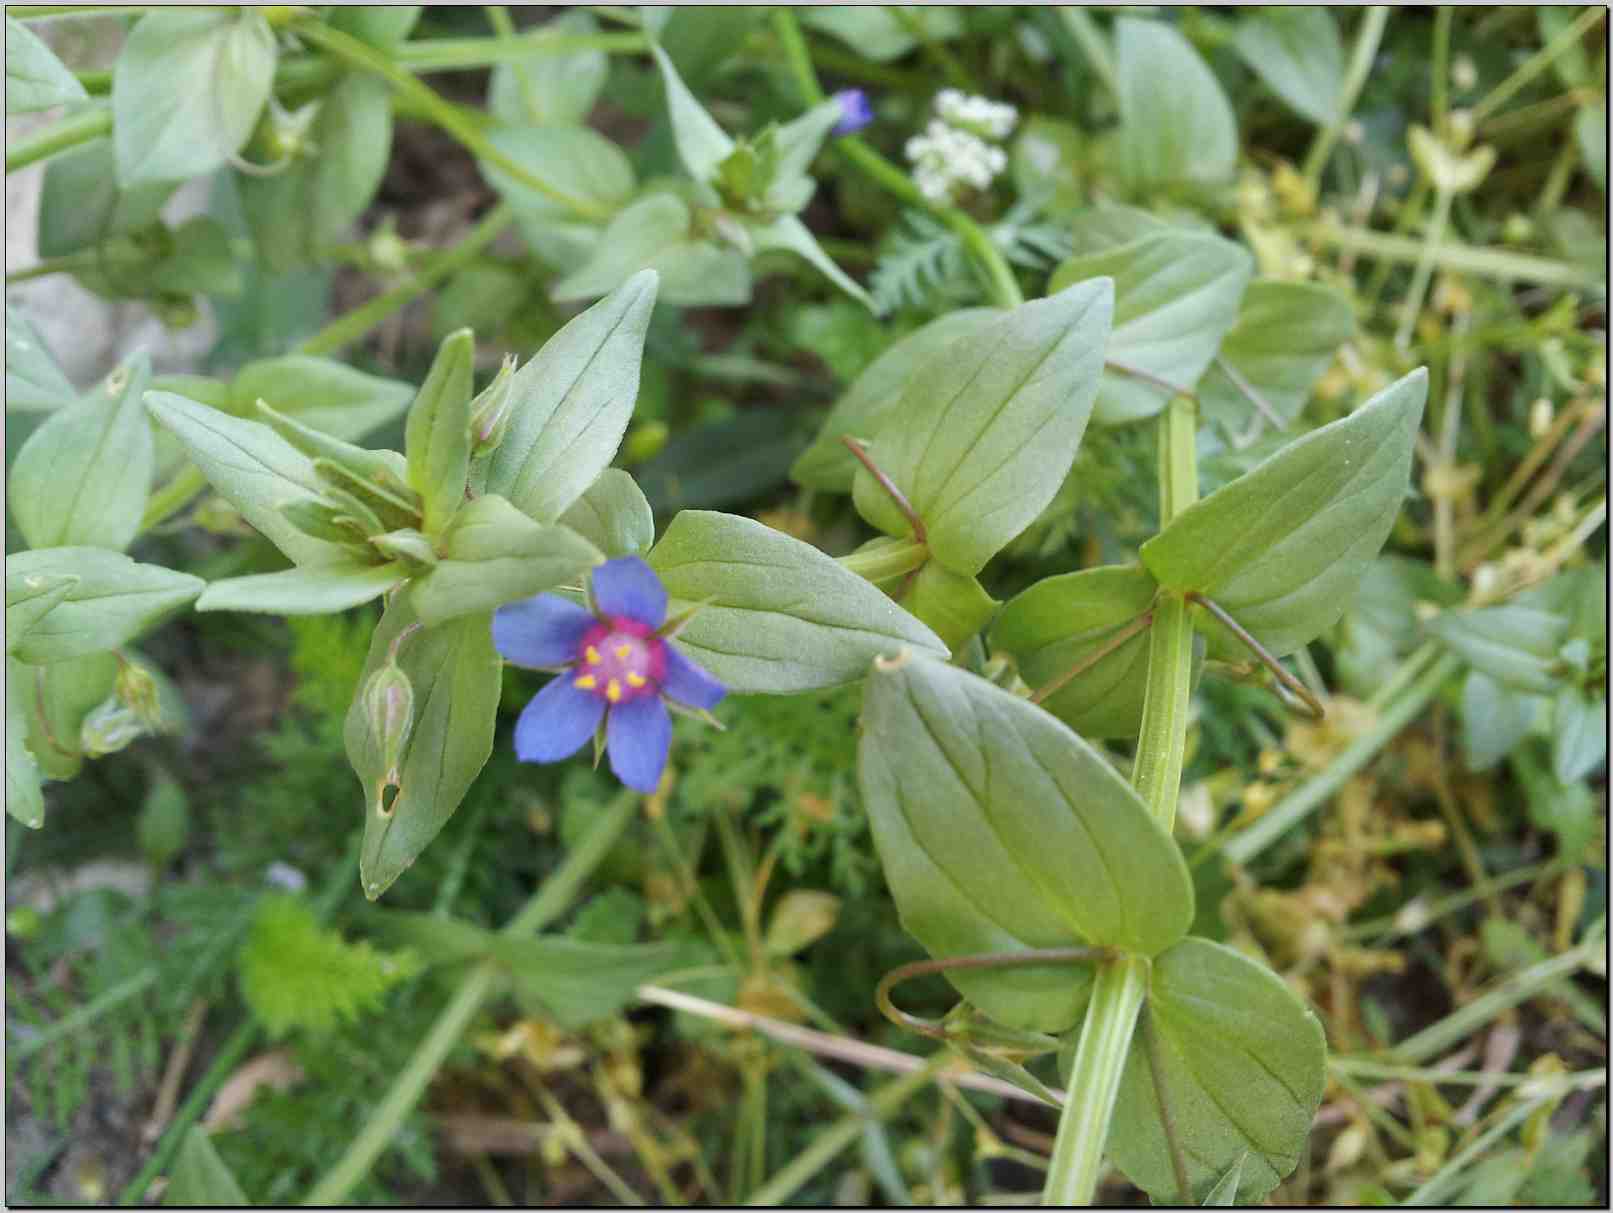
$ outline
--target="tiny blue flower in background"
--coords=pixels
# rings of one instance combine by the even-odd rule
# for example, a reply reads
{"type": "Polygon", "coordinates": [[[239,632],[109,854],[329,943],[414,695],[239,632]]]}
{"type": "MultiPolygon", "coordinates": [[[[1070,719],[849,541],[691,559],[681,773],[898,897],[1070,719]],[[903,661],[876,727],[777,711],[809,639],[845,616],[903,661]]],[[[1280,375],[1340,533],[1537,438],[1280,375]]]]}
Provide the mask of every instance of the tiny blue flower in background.
{"type": "Polygon", "coordinates": [[[668,595],[654,571],[638,557],[623,557],[600,564],[592,574],[592,612],[556,595],[543,594],[498,608],[493,617],[493,638],[496,649],[513,664],[540,669],[558,668],[562,671],[529,702],[515,725],[517,758],[527,762],[556,762],[572,756],[604,723],[611,768],[624,784],[643,793],[655,791],[668,756],[672,724],[663,697],[700,710],[713,708],[727,694],[723,685],[679,653],[659,631],[666,618],[668,595]]]}
{"type": "Polygon", "coordinates": [[[831,99],[838,103],[843,115],[831,132],[836,136],[843,136],[857,132],[873,122],[874,114],[872,107],[865,93],[859,89],[846,89],[834,93],[831,99]]]}

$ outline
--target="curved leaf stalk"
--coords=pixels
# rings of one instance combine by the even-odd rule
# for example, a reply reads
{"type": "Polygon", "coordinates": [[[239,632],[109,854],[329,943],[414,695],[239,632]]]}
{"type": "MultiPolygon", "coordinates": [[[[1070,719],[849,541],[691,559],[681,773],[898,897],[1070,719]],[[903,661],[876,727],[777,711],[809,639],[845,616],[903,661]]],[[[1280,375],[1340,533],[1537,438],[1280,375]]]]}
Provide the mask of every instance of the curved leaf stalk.
{"type": "Polygon", "coordinates": [[[14,171],[51,158],[80,145],[110,135],[112,128],[111,110],[102,106],[83,110],[48,127],[36,135],[19,140],[7,148],[5,170],[8,175],[14,171]]]}
{"type": "MultiPolygon", "coordinates": [[[[1090,1205],[1096,1188],[1117,1095],[1137,1020],[1148,990],[1149,961],[1129,954],[1100,967],[1079,1041],[1043,1196],[1044,1205],[1090,1205]]],[[[1190,693],[1193,631],[1184,597],[1162,591],[1153,608],[1147,686],[1132,782],[1151,813],[1168,831],[1174,818],[1184,757],[1190,693]]],[[[1159,458],[1161,527],[1199,497],[1195,449],[1196,412],[1190,399],[1178,396],[1161,416],[1159,458]]]]}

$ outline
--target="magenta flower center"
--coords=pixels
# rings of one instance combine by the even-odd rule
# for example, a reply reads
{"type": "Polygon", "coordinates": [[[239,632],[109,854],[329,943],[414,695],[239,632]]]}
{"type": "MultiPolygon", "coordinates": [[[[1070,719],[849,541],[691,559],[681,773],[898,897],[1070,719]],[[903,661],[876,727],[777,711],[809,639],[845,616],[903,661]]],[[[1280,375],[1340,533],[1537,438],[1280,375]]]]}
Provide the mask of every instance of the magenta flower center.
{"type": "Polygon", "coordinates": [[[665,670],[664,642],[649,628],[630,619],[610,617],[587,632],[579,650],[572,678],[577,688],[594,694],[613,705],[659,693],[665,670]]]}

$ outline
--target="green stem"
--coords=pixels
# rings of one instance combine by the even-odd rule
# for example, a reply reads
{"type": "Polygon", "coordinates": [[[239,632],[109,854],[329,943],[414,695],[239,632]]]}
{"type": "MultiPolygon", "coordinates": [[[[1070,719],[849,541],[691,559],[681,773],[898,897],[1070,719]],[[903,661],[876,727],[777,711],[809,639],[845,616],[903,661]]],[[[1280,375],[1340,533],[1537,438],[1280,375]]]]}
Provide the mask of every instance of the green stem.
{"type": "Polygon", "coordinates": [[[483,252],[514,219],[510,206],[501,203],[488,213],[455,248],[442,253],[412,280],[388,291],[338,318],[299,347],[297,352],[304,354],[328,354],[361,338],[384,319],[468,264],[483,252]]]}
{"type": "Polygon", "coordinates": [[[1449,67],[1451,32],[1455,9],[1448,4],[1435,8],[1431,80],[1431,99],[1430,104],[1433,130],[1442,140],[1448,136],[1449,67]]]}
{"type": "Polygon", "coordinates": [[[1454,195],[1450,190],[1436,186],[1434,211],[1423,240],[1412,281],[1402,307],[1401,321],[1395,336],[1395,345],[1402,350],[1408,349],[1417,317],[1421,314],[1423,300],[1432,274],[1436,256],[1440,248],[1449,220],[1454,195]]]}
{"type": "Polygon", "coordinates": [[[1405,1206],[1422,1206],[1443,1203],[1450,1197],[1453,1184],[1465,1177],[1471,1177],[1470,1164],[1481,1157],[1516,1127],[1561,1096],[1561,1091],[1554,1091],[1519,1103],[1467,1146],[1451,1157],[1449,1161],[1402,1202],[1405,1206]]]}
{"type": "MultiPolygon", "coordinates": [[[[342,1204],[391,1142],[447,1055],[486,1000],[502,982],[503,967],[490,958],[478,962],[463,981],[405,1067],[338,1162],[314,1186],[301,1203],[312,1206],[342,1204]]],[[[535,933],[565,910],[632,819],[638,804],[638,795],[625,790],[597,819],[587,835],[544,882],[527,906],[504,928],[504,935],[518,936],[535,933]]]]}
{"type": "MultiPolygon", "coordinates": [[[[874,182],[909,205],[925,210],[945,223],[958,236],[973,259],[990,297],[998,307],[1016,307],[1024,302],[1024,296],[1008,264],[987,233],[969,215],[955,207],[940,205],[925,197],[906,174],[857,136],[844,136],[833,143],[837,153],[874,182]]],[[[785,53],[786,59],[807,106],[815,106],[825,99],[805,41],[791,9],[779,8],[773,14],[774,26],[785,53]]]]}
{"type": "Polygon", "coordinates": [[[752,1207],[781,1205],[847,1148],[861,1138],[868,1125],[881,1122],[892,1116],[914,1095],[930,1083],[935,1075],[950,1059],[944,1050],[930,1058],[923,1067],[890,1082],[868,1097],[866,1111],[854,1112],[842,1118],[820,1134],[803,1152],[765,1184],[750,1193],[745,1203],[752,1207]]]}
{"type": "Polygon", "coordinates": [[[143,970],[113,987],[42,1030],[35,1036],[15,1041],[9,1047],[10,1060],[19,1064],[65,1037],[96,1021],[100,1017],[142,994],[155,983],[159,975],[158,969],[154,966],[143,970]]]}
{"type": "Polygon", "coordinates": [[[869,551],[861,551],[837,558],[837,564],[877,585],[912,573],[923,566],[929,555],[927,546],[910,539],[869,551]]]}
{"type": "Polygon", "coordinates": [[[978,93],[982,90],[974,81],[967,70],[950,50],[934,38],[928,26],[905,5],[883,6],[920,45],[924,54],[954,87],[969,93],[978,93]]]}
{"type": "Polygon", "coordinates": [[[35,163],[44,161],[80,145],[111,134],[112,116],[109,108],[98,106],[69,116],[38,133],[9,145],[6,152],[5,170],[7,174],[35,163]]]}
{"type": "MultiPolygon", "coordinates": [[[[1114,1107],[1138,1015],[1146,997],[1150,970],[1146,958],[1128,955],[1115,958],[1099,968],[1079,1042],[1042,1199],[1044,1205],[1090,1205],[1095,1192],[1114,1107]]],[[[1174,819],[1184,757],[1191,685],[1192,627],[1183,596],[1163,591],[1154,602],[1145,700],[1132,781],[1151,814],[1169,831],[1174,819]]],[[[1161,527],[1197,500],[1196,412],[1191,401],[1178,395],[1160,417],[1159,480],[1161,527]]]]}
{"type": "Polygon", "coordinates": [[[1353,112],[1356,102],[1369,74],[1382,37],[1389,13],[1389,6],[1371,6],[1363,16],[1333,117],[1315,138],[1304,162],[1303,176],[1313,192],[1318,188],[1322,171],[1333,148],[1353,112]]]}
{"type": "Polygon", "coordinates": [[[1085,9],[1074,6],[1061,6],[1055,10],[1066,29],[1079,46],[1093,72],[1101,81],[1112,97],[1119,99],[1120,92],[1117,73],[1109,49],[1101,33],[1085,9]]]}
{"type": "Polygon", "coordinates": [[[1048,1206],[1090,1206],[1098,1182],[1112,1115],[1137,1018],[1145,999],[1148,981],[1148,961],[1140,956],[1124,956],[1099,969],[1068,1085],[1069,1094],[1060,1122],[1041,1201],[1048,1206]]]}
{"type": "Polygon", "coordinates": [[[1322,772],[1290,794],[1241,833],[1229,840],[1221,850],[1231,862],[1245,866],[1276,840],[1323,805],[1427,706],[1443,685],[1462,667],[1460,659],[1448,653],[1435,662],[1402,697],[1384,710],[1373,726],[1338,754],[1322,772]]]}
{"type": "Polygon", "coordinates": [[[568,194],[534,174],[495,146],[467,115],[434,92],[404,68],[365,43],[318,21],[305,21],[292,27],[299,36],[352,66],[381,77],[396,87],[400,97],[415,105],[432,122],[461,143],[471,153],[542,196],[561,205],[583,219],[601,221],[611,217],[611,209],[568,194]]]}
{"type": "Polygon", "coordinates": [[[206,477],[193,465],[187,465],[169,482],[150,497],[141,520],[140,531],[145,532],[160,524],[176,513],[208,487],[206,477]]]}
{"type": "Polygon", "coordinates": [[[1581,39],[1603,15],[1604,9],[1599,5],[1586,8],[1575,21],[1561,31],[1499,84],[1472,108],[1472,117],[1475,127],[1481,125],[1491,114],[1543,71],[1560,55],[1581,39]]]}

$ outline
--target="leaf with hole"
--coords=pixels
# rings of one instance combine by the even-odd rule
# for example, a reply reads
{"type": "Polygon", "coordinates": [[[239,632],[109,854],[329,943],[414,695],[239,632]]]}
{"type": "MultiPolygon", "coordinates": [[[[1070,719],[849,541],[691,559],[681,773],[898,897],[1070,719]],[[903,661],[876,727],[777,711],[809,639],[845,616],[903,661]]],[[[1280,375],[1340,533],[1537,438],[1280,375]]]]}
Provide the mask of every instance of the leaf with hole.
{"type": "MultiPolygon", "coordinates": [[[[367,897],[374,901],[395,881],[448,822],[491,753],[501,682],[501,660],[492,645],[491,613],[483,612],[412,632],[400,644],[397,662],[412,685],[416,715],[399,764],[400,780],[394,797],[382,799],[388,768],[384,746],[373,730],[362,696],[356,696],[345,720],[344,737],[348,757],[363,787],[365,829],[360,858],[361,883],[367,897]]],[[[373,635],[360,686],[386,661],[391,645],[417,620],[407,598],[391,601],[373,635]]]]}
{"type": "MultiPolygon", "coordinates": [[[[1180,851],[1127,783],[1096,750],[1041,708],[955,666],[912,654],[878,663],[866,684],[859,759],[859,786],[903,924],[934,956],[1092,945],[1156,955],[1181,939],[1193,919],[1194,890],[1180,851]]],[[[1011,1026],[1057,1033],[1072,1026],[1086,995],[1086,982],[1069,969],[952,972],[948,977],[969,1000],[994,1019],[1011,1026]]]]}
{"type": "MultiPolygon", "coordinates": [[[[871,458],[898,487],[924,523],[933,558],[952,571],[972,577],[1052,501],[1074,459],[1091,412],[1109,329],[1112,300],[1110,282],[1088,282],[1008,311],[976,333],[958,338],[906,382],[897,408],[903,424],[885,427],[869,448],[871,458]]],[[[865,468],[857,471],[853,497],[860,514],[885,533],[903,538],[913,532],[909,521],[865,468]]]]}
{"type": "MultiPolygon", "coordinates": [[[[1275,656],[1291,653],[1319,635],[1343,613],[1394,523],[1408,490],[1415,437],[1427,391],[1427,372],[1420,368],[1383,390],[1350,415],[1299,438],[1249,472],[1182,511],[1140,549],[1142,564],[1169,590],[1199,593],[1215,601],[1275,656]]],[[[1196,623],[1207,633],[1212,655],[1247,661],[1249,652],[1226,629],[1199,610],[1196,623]]]]}
{"type": "Polygon", "coordinates": [[[647,558],[673,599],[672,614],[698,607],[677,640],[695,662],[735,693],[787,694],[843,684],[862,678],[876,656],[894,656],[905,645],[940,656],[947,655],[945,643],[868,582],[812,546],[748,518],[706,511],[685,511],[677,515],[647,558]]]}

